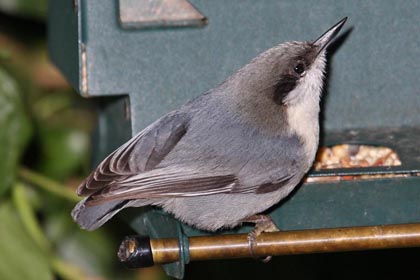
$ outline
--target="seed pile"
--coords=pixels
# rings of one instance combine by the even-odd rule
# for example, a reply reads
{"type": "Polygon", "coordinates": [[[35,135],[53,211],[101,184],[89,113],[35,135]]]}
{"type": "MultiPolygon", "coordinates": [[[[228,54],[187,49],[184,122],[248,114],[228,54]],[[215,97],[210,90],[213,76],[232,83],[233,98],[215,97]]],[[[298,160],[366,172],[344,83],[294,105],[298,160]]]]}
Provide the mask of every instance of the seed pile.
{"type": "MultiPolygon", "coordinates": [[[[340,144],[332,147],[323,147],[319,149],[314,165],[315,170],[327,169],[346,168],[380,167],[381,166],[397,166],[401,165],[401,161],[395,151],[387,147],[382,147],[363,145],[340,144]]],[[[372,175],[351,176],[338,176],[314,177],[306,178],[305,182],[325,182],[347,180],[381,178],[385,177],[408,176],[406,175],[384,174],[378,174],[372,175]]]]}
{"type": "Polygon", "coordinates": [[[341,168],[369,167],[376,166],[396,166],[401,165],[398,155],[391,149],[387,147],[381,147],[362,145],[356,145],[343,144],[330,147],[324,147],[319,149],[315,163],[315,169],[318,170],[322,169],[341,168]]]}

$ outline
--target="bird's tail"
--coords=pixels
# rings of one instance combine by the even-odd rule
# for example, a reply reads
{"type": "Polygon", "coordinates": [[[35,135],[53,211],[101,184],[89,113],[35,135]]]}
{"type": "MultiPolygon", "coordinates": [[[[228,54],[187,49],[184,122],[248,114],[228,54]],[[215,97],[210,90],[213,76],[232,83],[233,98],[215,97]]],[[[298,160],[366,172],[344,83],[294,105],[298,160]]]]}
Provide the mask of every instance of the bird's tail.
{"type": "Polygon", "coordinates": [[[92,231],[98,228],[110,219],[122,209],[129,206],[129,200],[117,201],[112,201],[104,203],[98,205],[88,206],[86,204],[88,197],[78,203],[73,209],[71,214],[73,219],[81,228],[92,231]]]}

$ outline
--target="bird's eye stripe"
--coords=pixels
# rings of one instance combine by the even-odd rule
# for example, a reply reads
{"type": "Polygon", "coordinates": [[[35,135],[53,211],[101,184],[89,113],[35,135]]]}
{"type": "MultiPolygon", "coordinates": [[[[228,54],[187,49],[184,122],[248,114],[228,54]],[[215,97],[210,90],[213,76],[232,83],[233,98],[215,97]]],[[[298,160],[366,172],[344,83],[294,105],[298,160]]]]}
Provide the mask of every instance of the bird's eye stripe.
{"type": "Polygon", "coordinates": [[[283,76],[277,83],[275,87],[273,99],[278,105],[283,104],[283,102],[289,92],[290,92],[296,87],[297,81],[296,77],[292,76],[283,76]]]}

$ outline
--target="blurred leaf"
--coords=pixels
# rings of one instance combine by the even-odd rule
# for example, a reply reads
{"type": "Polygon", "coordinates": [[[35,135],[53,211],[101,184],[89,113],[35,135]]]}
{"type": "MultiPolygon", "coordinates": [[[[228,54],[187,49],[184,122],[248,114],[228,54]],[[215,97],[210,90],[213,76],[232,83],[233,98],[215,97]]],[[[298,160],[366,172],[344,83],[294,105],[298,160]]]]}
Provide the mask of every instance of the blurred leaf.
{"type": "Polygon", "coordinates": [[[113,243],[109,236],[106,235],[104,231],[87,232],[79,229],[68,232],[73,234],[67,234],[61,241],[57,250],[59,255],[61,255],[63,259],[70,261],[76,264],[89,274],[103,277],[111,274],[114,268],[114,264],[117,262],[116,253],[116,248],[114,248],[113,243]]]}
{"type": "Polygon", "coordinates": [[[70,263],[63,261],[58,258],[56,258],[51,261],[52,266],[57,274],[61,276],[60,277],[59,279],[70,280],[74,280],[93,279],[78,267],[70,263]]]}
{"type": "Polygon", "coordinates": [[[0,49],[0,60],[5,60],[10,59],[11,55],[11,53],[9,49],[0,49]]]}
{"type": "Polygon", "coordinates": [[[61,118],[61,112],[67,109],[72,109],[73,102],[74,98],[74,92],[69,93],[65,92],[53,92],[42,96],[38,97],[33,104],[31,104],[32,109],[34,116],[39,122],[43,122],[47,121],[49,122],[58,120],[59,122],[61,118]]]}
{"type": "Polygon", "coordinates": [[[2,256],[0,263],[0,279],[17,280],[24,279],[29,280],[46,279],[44,280],[54,279],[48,263],[48,259],[42,251],[29,236],[20,221],[16,213],[17,211],[10,202],[3,202],[0,206],[0,219],[1,223],[0,230],[0,256],[2,256]]]}
{"type": "Polygon", "coordinates": [[[39,19],[45,19],[47,12],[47,4],[48,0],[2,0],[0,3],[0,10],[1,10],[10,14],[15,15],[23,16],[27,16],[39,19]]]}
{"type": "MultiPolygon", "coordinates": [[[[77,196],[75,192],[70,190],[65,186],[60,184],[49,178],[28,169],[24,168],[20,168],[19,172],[19,176],[24,180],[46,191],[51,194],[55,195],[55,199],[58,197],[63,198],[71,202],[75,203],[80,202],[81,198],[77,196]]],[[[59,202],[61,207],[62,207],[61,202],[59,202]]]]}
{"type": "Polygon", "coordinates": [[[13,181],[20,156],[26,144],[30,137],[31,131],[30,123],[25,112],[18,87],[14,79],[3,70],[0,68],[0,143],[0,197],[10,185],[13,181]]]}
{"type": "Polygon", "coordinates": [[[61,259],[78,267],[86,274],[90,275],[96,279],[112,279],[116,280],[125,279],[132,279],[132,271],[125,269],[118,261],[116,253],[118,248],[118,244],[122,237],[115,238],[115,233],[111,231],[109,227],[101,228],[92,232],[90,231],[81,230],[77,224],[72,220],[69,214],[70,210],[64,211],[49,209],[44,225],[48,238],[55,246],[56,253],[61,259]]]}
{"type": "Polygon", "coordinates": [[[66,127],[53,126],[55,127],[48,127],[40,128],[41,151],[42,155],[39,165],[39,170],[44,174],[50,177],[58,180],[62,180],[67,178],[76,171],[88,160],[89,152],[89,139],[87,134],[77,129],[66,127]]]}
{"type": "Polygon", "coordinates": [[[84,171],[88,168],[90,143],[89,139],[91,130],[95,119],[88,106],[72,91],[54,91],[45,93],[34,100],[31,104],[31,110],[38,128],[36,137],[40,152],[40,155],[35,159],[37,160],[36,169],[42,173],[56,180],[63,182],[71,176],[84,171]]]}
{"type": "Polygon", "coordinates": [[[13,187],[13,201],[20,218],[24,227],[26,231],[32,238],[39,247],[41,249],[46,253],[48,253],[50,249],[50,244],[43,232],[39,224],[37,219],[33,208],[28,199],[26,188],[20,182],[13,187]]]}
{"type": "Polygon", "coordinates": [[[59,90],[57,91],[43,92],[39,95],[35,97],[30,105],[33,116],[40,127],[46,127],[50,128],[57,127],[66,127],[79,130],[87,134],[92,131],[95,121],[94,113],[92,110],[92,101],[84,99],[78,95],[72,90],[59,90]]]}

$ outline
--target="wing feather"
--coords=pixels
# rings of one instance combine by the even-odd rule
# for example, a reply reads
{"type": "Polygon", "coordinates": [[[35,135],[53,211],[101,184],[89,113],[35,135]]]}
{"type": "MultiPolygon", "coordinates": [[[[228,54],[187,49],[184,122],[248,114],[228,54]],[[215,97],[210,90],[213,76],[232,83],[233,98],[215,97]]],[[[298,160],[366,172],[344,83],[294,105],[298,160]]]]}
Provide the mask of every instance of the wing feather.
{"type": "Polygon", "coordinates": [[[171,166],[141,173],[134,176],[130,176],[123,180],[114,182],[91,196],[90,204],[97,204],[112,200],[139,199],[165,197],[165,198],[174,197],[187,197],[208,195],[213,194],[228,193],[232,191],[237,183],[237,179],[235,175],[229,174],[203,174],[190,169],[177,168],[176,166],[171,166]]]}
{"type": "Polygon", "coordinates": [[[100,190],[117,181],[123,180],[138,173],[141,173],[153,169],[173,148],[184,135],[187,129],[188,119],[186,115],[178,112],[173,112],[158,120],[142,131],[126,143],[112,153],[100,163],[96,170],[92,172],[84,182],[78,187],[77,194],[84,196],[90,195],[100,190]]]}
{"type": "Polygon", "coordinates": [[[198,172],[191,168],[176,166],[169,166],[171,167],[159,168],[132,176],[126,178],[122,180],[113,182],[103,189],[93,195],[89,203],[93,205],[113,200],[162,198],[181,197],[189,197],[220,194],[247,194],[254,193],[259,194],[272,192],[289,184],[295,177],[295,175],[280,175],[275,177],[271,176],[272,180],[268,179],[270,176],[260,176],[265,180],[260,184],[247,186],[240,183],[237,177],[233,174],[222,174],[218,173],[206,174],[202,172],[198,172]]]}

